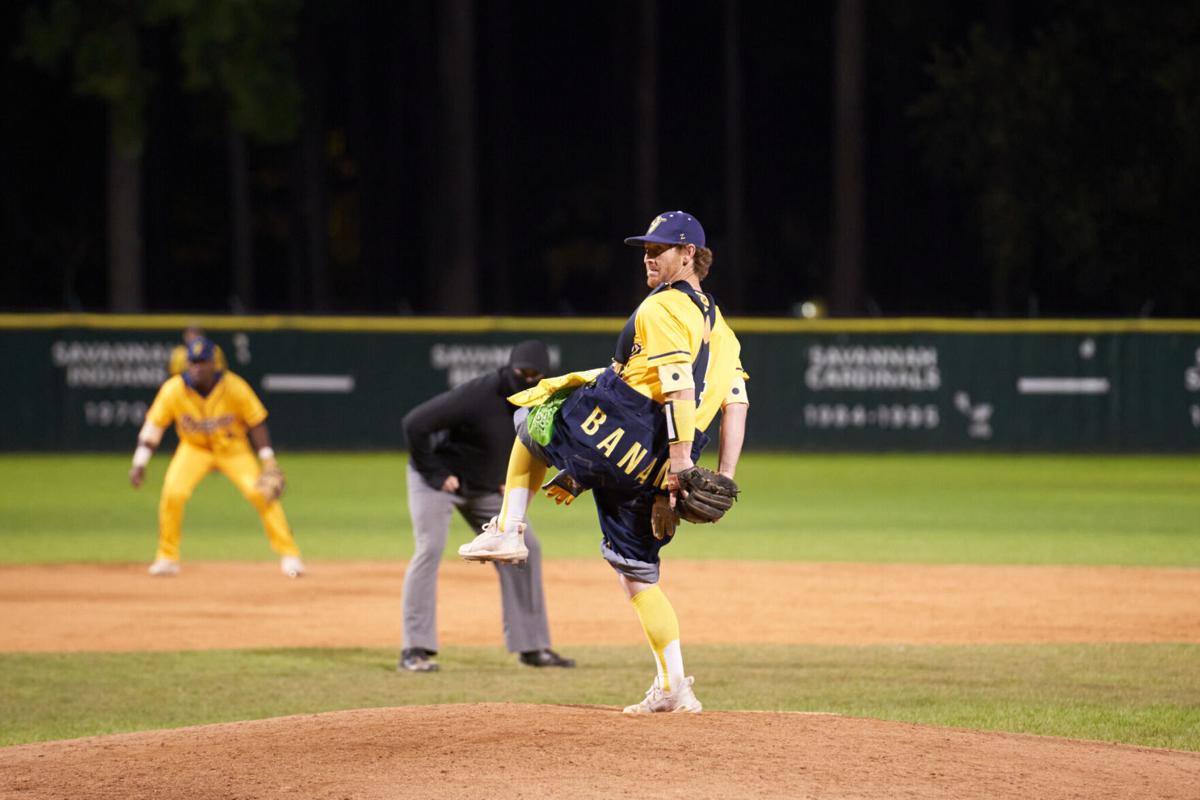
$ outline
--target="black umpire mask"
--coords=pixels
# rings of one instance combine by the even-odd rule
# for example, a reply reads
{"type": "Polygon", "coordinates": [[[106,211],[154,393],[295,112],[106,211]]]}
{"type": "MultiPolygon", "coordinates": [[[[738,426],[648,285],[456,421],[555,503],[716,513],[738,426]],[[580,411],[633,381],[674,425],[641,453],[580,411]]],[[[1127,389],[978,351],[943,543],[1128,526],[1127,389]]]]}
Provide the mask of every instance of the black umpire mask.
{"type": "Polygon", "coordinates": [[[536,384],[549,370],[549,355],[545,344],[538,340],[526,340],[514,346],[507,365],[501,369],[502,385],[512,394],[526,389],[536,384]]]}
{"type": "Polygon", "coordinates": [[[522,391],[531,387],[537,383],[541,376],[532,377],[528,377],[508,366],[501,368],[502,382],[502,389],[506,396],[522,391]]]}

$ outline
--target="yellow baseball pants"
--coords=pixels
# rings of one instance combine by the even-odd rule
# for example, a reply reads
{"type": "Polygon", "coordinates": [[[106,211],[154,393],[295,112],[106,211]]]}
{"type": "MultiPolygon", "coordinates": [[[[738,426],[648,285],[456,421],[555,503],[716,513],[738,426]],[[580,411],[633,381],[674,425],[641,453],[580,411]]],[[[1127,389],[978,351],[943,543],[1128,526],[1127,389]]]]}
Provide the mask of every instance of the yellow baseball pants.
{"type": "Polygon", "coordinates": [[[271,548],[280,555],[299,555],[300,551],[295,542],[282,507],[278,501],[267,502],[254,487],[261,469],[257,460],[249,448],[219,455],[183,442],[178,447],[169,465],[164,479],[159,508],[159,536],[157,558],[179,560],[184,509],[196,486],[214,468],[223,472],[259,513],[271,548]]]}

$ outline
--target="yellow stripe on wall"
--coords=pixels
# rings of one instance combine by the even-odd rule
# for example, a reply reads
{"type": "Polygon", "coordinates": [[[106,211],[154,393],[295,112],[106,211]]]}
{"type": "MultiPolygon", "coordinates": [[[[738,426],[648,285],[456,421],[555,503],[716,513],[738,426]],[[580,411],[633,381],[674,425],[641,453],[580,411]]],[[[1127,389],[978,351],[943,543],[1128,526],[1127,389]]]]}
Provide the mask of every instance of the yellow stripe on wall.
{"type": "MultiPolygon", "coordinates": [[[[62,329],[180,330],[192,324],[212,330],[233,331],[296,330],[318,332],[477,333],[495,332],[618,333],[626,319],[617,317],[548,318],[544,317],[380,317],[350,316],[124,314],[72,313],[0,314],[0,329],[62,329]]],[[[813,320],[743,317],[729,319],[731,327],[739,333],[783,334],[808,333],[1071,333],[1092,334],[1117,333],[1200,333],[1200,320],[1174,319],[964,319],[942,318],[827,319],[813,320]]]]}
{"type": "Polygon", "coordinates": [[[468,333],[506,331],[605,332],[618,332],[625,320],[617,318],[562,318],[478,317],[377,317],[278,315],[218,315],[50,313],[45,314],[0,314],[0,329],[47,329],[64,328],[140,330],[181,330],[190,325],[198,325],[208,330],[245,331],[297,330],[320,332],[459,332],[468,333]]]}
{"type": "Polygon", "coordinates": [[[825,319],[815,320],[744,318],[730,320],[731,327],[738,332],[771,333],[908,333],[919,332],[942,333],[984,333],[989,334],[1012,333],[1200,333],[1200,320],[1170,319],[1117,319],[1097,320],[1075,319],[980,319],[928,318],[852,319],[825,319]]]}

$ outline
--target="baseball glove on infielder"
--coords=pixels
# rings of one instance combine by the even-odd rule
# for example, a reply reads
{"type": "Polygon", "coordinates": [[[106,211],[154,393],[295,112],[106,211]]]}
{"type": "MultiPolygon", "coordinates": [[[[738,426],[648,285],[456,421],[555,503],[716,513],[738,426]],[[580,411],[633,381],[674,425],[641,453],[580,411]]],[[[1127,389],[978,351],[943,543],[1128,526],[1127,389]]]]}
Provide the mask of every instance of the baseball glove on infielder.
{"type": "Polygon", "coordinates": [[[694,523],[711,523],[719,521],[732,506],[739,493],[738,486],[733,479],[700,466],[693,466],[673,476],[678,482],[675,510],[683,520],[694,523]]]}
{"type": "Polygon", "coordinates": [[[273,502],[281,497],[286,487],[286,482],[282,471],[276,462],[272,461],[264,465],[255,485],[256,490],[269,502],[273,502]]]}

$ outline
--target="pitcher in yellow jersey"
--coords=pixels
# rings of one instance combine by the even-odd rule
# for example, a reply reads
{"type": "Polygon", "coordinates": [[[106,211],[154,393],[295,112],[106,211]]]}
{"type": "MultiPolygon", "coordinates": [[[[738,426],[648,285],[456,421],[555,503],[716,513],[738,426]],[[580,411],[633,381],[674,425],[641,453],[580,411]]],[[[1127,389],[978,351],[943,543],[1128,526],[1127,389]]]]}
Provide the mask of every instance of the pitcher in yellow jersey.
{"type": "Polygon", "coordinates": [[[656,661],[657,675],[642,701],[624,708],[626,713],[699,712],[702,708],[683,669],[678,619],[660,586],[660,551],[674,531],[672,507],[680,490],[677,474],[693,466],[709,437],[704,432],[721,410],[717,471],[733,479],[742,448],[749,403],[739,344],[712,297],[700,288],[714,260],[699,221],[684,211],[658,214],[645,234],[628,238],[625,243],[642,249],[647,284],[652,290],[620,331],[612,367],[553,378],[508,399],[520,408],[515,417],[517,439],[511,452],[503,508],[476,539],[460,548],[459,555],[470,561],[520,561],[527,555],[522,536],[527,505],[552,463],[560,472],[545,487],[558,502],[570,502],[582,489],[592,490],[602,534],[601,553],[615,571],[640,620],[656,661]]]}
{"type": "Polygon", "coordinates": [[[256,486],[261,464],[274,464],[275,457],[265,422],[268,412],[247,382],[230,371],[216,368],[214,343],[200,336],[187,343],[188,369],[164,382],[145,418],[129,475],[131,484],[136,488],[142,484],[146,467],[167,426],[174,422],[180,443],[166,471],[159,507],[159,538],[156,558],[148,572],[154,576],[171,576],[179,573],[181,528],[184,508],[195,487],[213,469],[223,472],[260,514],[270,545],[281,557],[281,572],[292,578],[303,574],[304,566],[280,502],[263,496],[256,486]]]}

